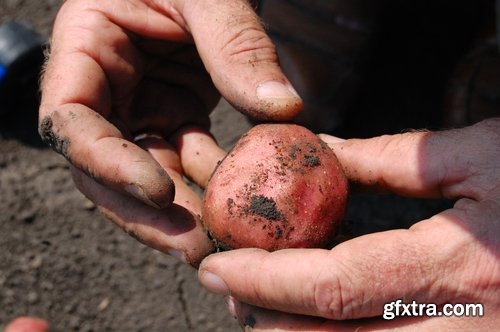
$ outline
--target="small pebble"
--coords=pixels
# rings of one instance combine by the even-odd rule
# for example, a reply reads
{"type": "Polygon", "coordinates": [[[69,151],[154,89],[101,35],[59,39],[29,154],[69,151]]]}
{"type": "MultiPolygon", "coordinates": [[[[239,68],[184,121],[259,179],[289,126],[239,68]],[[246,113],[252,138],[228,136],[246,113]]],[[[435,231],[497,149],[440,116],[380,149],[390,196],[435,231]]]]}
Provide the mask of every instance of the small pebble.
{"type": "Polygon", "coordinates": [[[29,292],[27,297],[28,303],[33,304],[37,303],[39,299],[39,297],[37,293],[35,292],[29,292]]]}
{"type": "Polygon", "coordinates": [[[104,298],[98,305],[97,308],[99,311],[103,311],[108,307],[110,303],[110,299],[108,297],[104,298]]]}

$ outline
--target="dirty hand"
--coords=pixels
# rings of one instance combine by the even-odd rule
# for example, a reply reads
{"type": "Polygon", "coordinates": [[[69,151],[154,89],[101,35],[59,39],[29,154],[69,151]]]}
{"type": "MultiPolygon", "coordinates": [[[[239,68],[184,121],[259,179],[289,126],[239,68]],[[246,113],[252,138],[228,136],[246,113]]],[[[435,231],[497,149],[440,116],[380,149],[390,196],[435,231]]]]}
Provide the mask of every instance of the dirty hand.
{"type": "MultiPolygon", "coordinates": [[[[218,91],[231,103],[246,113],[262,119],[284,120],[292,118],[302,107],[301,101],[279,68],[274,47],[265,33],[249,3],[244,0],[213,0],[205,1],[183,0],[158,1],[140,0],[69,0],[64,3],[55,22],[52,38],[50,56],[44,70],[39,130],[43,140],[68,159],[74,167],[80,189],[98,205],[108,204],[107,213],[123,227],[136,220],[140,209],[135,212],[128,207],[138,205],[139,201],[150,206],[149,213],[165,216],[166,212],[153,211],[171,206],[174,196],[174,185],[171,179],[153,156],[134,143],[134,137],[143,133],[152,133],[166,138],[186,124],[193,124],[208,130],[209,123],[208,115],[219,99],[218,91]],[[126,197],[134,197],[137,201],[130,200],[126,197]],[[127,213],[121,210],[125,204],[127,213]]],[[[136,235],[153,247],[178,247],[178,241],[173,239],[151,239],[137,230],[136,235]]],[[[146,220],[143,214],[142,223],[150,228],[159,221],[146,220]]]]}
{"type": "Polygon", "coordinates": [[[446,329],[491,330],[498,326],[500,314],[500,170],[500,118],[484,121],[468,128],[439,132],[416,132],[370,139],[342,141],[329,136],[321,136],[336,153],[350,180],[363,186],[392,191],[402,195],[418,197],[444,197],[456,200],[454,207],[416,224],[408,230],[394,230],[366,235],[344,242],[331,250],[309,249],[289,249],[270,253],[259,249],[242,249],[211,255],[202,262],[199,272],[200,281],[207,289],[220,294],[229,295],[229,307],[242,326],[257,331],[312,331],[396,329],[442,330],[446,329]],[[452,304],[481,303],[484,307],[484,317],[396,317],[392,320],[383,320],[381,316],[391,317],[397,311],[386,313],[383,305],[399,299],[405,304],[452,304]]]}

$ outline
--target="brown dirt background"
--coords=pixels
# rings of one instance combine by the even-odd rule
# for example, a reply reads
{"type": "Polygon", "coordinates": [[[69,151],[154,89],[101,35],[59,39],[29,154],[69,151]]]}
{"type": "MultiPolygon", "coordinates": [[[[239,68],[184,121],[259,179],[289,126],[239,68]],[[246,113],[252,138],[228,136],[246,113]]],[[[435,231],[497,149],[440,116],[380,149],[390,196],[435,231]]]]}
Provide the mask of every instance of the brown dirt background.
{"type": "MultiPolygon", "coordinates": [[[[33,315],[49,320],[53,331],[233,331],[240,330],[226,311],[222,298],[204,291],[198,284],[195,271],[165,255],[143,246],[107,221],[73,186],[66,161],[44,146],[36,135],[36,95],[28,94],[20,98],[14,109],[0,120],[0,330],[12,319],[21,315],[33,315]]],[[[374,63],[379,62],[368,79],[368,83],[377,81],[376,88],[367,89],[360,98],[361,109],[369,109],[370,113],[352,112],[348,123],[353,123],[352,130],[344,130],[343,135],[367,136],[382,133],[397,132],[404,128],[436,126],[436,108],[441,106],[441,90],[435,89],[437,75],[430,84],[428,75],[441,65],[413,51],[411,35],[404,52],[392,53],[393,57],[375,57],[374,63]],[[420,62],[419,66],[407,65],[420,62]],[[386,81],[380,83],[382,75],[386,81]]],[[[348,219],[355,235],[398,227],[405,227],[450,205],[449,201],[415,200],[388,195],[376,196],[365,193],[354,193],[350,199],[348,219]]],[[[0,24],[11,19],[24,20],[45,36],[49,36],[53,19],[62,0],[2,0],[0,6],[0,24]]],[[[212,116],[214,134],[226,149],[251,125],[248,120],[222,102],[212,116]]],[[[396,50],[392,44],[398,37],[392,34],[380,48],[388,48],[387,53],[396,50]]],[[[444,51],[438,54],[444,59],[451,53],[450,48],[441,47],[444,51]]],[[[440,40],[430,39],[427,50],[438,44],[440,40]]],[[[446,73],[438,73],[440,82],[445,81],[446,73]]],[[[462,30],[468,28],[461,23],[462,30]]]]}

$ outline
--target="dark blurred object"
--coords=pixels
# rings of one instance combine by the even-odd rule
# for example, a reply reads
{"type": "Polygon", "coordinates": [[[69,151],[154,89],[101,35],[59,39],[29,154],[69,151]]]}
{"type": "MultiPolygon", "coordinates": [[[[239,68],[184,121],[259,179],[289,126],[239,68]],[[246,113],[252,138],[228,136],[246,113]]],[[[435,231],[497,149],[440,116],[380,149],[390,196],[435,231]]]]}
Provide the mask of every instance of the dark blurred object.
{"type": "Polygon", "coordinates": [[[499,0],[495,3],[490,1],[485,8],[483,23],[478,35],[472,47],[459,61],[450,80],[446,97],[444,124],[448,127],[457,127],[472,124],[487,118],[500,116],[500,47],[499,43],[500,31],[499,0]]]}
{"type": "Polygon", "coordinates": [[[43,61],[43,48],[45,44],[45,39],[26,25],[15,21],[11,21],[0,26],[0,116],[17,108],[20,100],[25,100],[27,97],[31,99],[33,95],[37,93],[38,87],[38,77],[43,61]]]}
{"type": "Polygon", "coordinates": [[[496,0],[495,3],[495,13],[496,19],[495,17],[496,23],[496,40],[499,53],[500,53],[500,0],[496,0]]]}
{"type": "Polygon", "coordinates": [[[464,0],[460,1],[446,0],[395,1],[391,0],[380,18],[373,57],[368,65],[368,75],[357,101],[346,119],[346,131],[338,136],[353,137],[369,137],[384,134],[393,134],[413,128],[439,129],[443,127],[444,107],[444,98],[449,80],[457,64],[463,56],[473,45],[486,15],[485,0],[464,0]]]}
{"type": "MultiPolygon", "coordinates": [[[[410,128],[439,129],[447,125],[444,99],[451,77],[462,60],[475,44],[485,20],[495,12],[490,5],[496,0],[417,0],[400,1],[396,0],[260,0],[259,11],[269,34],[276,44],[280,62],[285,72],[305,102],[304,111],[297,120],[315,132],[324,132],[343,137],[370,137],[383,134],[397,133],[410,128]]],[[[491,65],[485,64],[486,71],[491,65]]]]}
{"type": "Polygon", "coordinates": [[[39,102],[39,76],[44,60],[44,48],[47,42],[41,35],[31,29],[28,25],[13,20],[0,26],[0,137],[6,139],[12,138],[34,146],[43,146],[37,132],[37,117],[39,102]]]}
{"type": "Polygon", "coordinates": [[[375,34],[381,13],[385,12],[388,0],[352,0],[348,1],[338,0],[260,0],[259,13],[271,38],[275,43],[281,66],[304,101],[304,111],[296,118],[296,122],[316,132],[336,133],[345,123],[346,114],[355,101],[366,78],[367,64],[372,56],[375,34]]]}

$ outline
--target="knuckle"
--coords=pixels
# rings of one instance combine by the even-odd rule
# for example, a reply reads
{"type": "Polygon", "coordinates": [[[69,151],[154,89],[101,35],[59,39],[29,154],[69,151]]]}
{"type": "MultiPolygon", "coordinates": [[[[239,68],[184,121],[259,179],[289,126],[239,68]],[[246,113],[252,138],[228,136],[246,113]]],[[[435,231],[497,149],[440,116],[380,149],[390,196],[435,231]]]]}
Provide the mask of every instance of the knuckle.
{"type": "Polygon", "coordinates": [[[274,45],[254,15],[246,16],[230,20],[224,29],[221,33],[222,44],[220,50],[221,56],[226,59],[232,62],[241,63],[270,62],[277,61],[277,55],[274,45]]]}
{"type": "Polygon", "coordinates": [[[230,62],[255,65],[257,63],[270,63],[277,62],[277,55],[274,46],[269,38],[265,34],[254,31],[251,28],[240,32],[234,39],[232,39],[223,47],[224,55],[230,62]]]}
{"type": "Polygon", "coordinates": [[[324,267],[317,279],[314,290],[314,297],[315,305],[320,316],[331,319],[340,319],[340,320],[353,318],[354,301],[353,292],[350,286],[351,284],[349,277],[349,273],[346,273],[345,266],[338,262],[324,267]],[[331,268],[335,265],[335,269],[331,268]]]}

